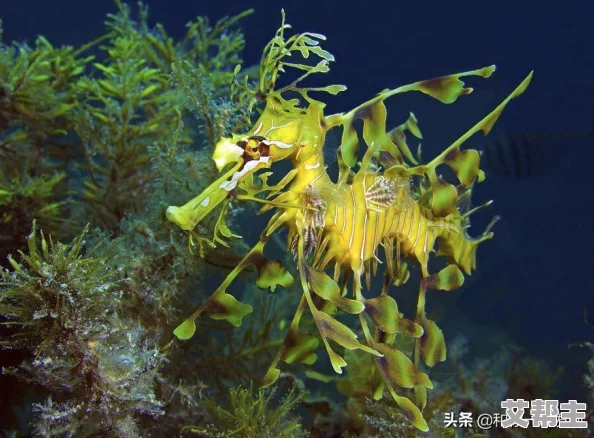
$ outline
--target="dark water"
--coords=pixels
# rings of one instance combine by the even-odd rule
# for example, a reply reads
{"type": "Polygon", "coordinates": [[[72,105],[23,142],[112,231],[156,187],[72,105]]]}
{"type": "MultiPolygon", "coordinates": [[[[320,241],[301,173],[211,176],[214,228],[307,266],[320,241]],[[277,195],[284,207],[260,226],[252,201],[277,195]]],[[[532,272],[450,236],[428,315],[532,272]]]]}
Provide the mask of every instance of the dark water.
{"type": "MultiPolygon", "coordinates": [[[[247,64],[257,64],[262,48],[278,27],[281,7],[285,8],[287,20],[298,31],[309,30],[327,35],[326,49],[337,57],[327,78],[330,82],[346,84],[350,89],[329,101],[330,110],[346,111],[383,89],[426,78],[496,64],[498,69],[492,78],[469,80],[476,92],[447,108],[421,95],[398,97],[387,103],[395,121],[412,109],[418,117],[425,136],[423,145],[426,159],[441,150],[503,99],[532,69],[536,73],[528,91],[508,106],[497,127],[515,135],[527,132],[575,133],[592,131],[594,120],[594,27],[590,21],[594,11],[591,2],[561,2],[541,4],[534,2],[352,2],[235,2],[159,1],[148,1],[152,19],[161,22],[174,37],[184,34],[184,24],[197,15],[205,15],[214,20],[252,6],[257,11],[242,23],[247,42],[244,58],[247,64]]],[[[471,232],[478,234],[495,213],[504,219],[495,226],[496,239],[480,247],[477,273],[462,290],[436,300],[444,311],[443,326],[447,339],[462,333],[482,355],[495,352],[491,339],[502,335],[533,354],[566,368],[564,396],[583,400],[585,396],[580,390],[580,377],[585,371],[586,351],[569,349],[567,344],[594,339],[594,332],[583,322],[585,309],[594,321],[594,261],[592,171],[594,136],[583,135],[568,142],[553,155],[553,170],[544,175],[517,178],[493,175],[477,188],[477,199],[495,199],[495,203],[475,221],[471,232]]],[[[83,43],[102,33],[104,14],[115,9],[109,1],[2,1],[0,8],[7,40],[30,41],[40,33],[56,44],[83,43]]]]}

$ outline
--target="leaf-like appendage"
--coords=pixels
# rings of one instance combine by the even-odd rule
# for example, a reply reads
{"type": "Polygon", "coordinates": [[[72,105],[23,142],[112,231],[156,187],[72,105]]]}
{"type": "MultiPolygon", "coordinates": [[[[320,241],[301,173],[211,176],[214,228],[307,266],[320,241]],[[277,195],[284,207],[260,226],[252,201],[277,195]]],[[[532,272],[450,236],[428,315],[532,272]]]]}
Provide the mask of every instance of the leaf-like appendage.
{"type": "Polygon", "coordinates": [[[365,300],[365,311],[372,319],[377,326],[383,331],[390,334],[394,334],[398,332],[398,328],[400,319],[400,315],[396,301],[392,297],[385,295],[376,298],[365,300]]]}
{"type": "Polygon", "coordinates": [[[458,195],[456,188],[451,184],[447,183],[437,176],[436,178],[431,180],[432,184],[431,193],[432,196],[431,201],[431,210],[434,215],[438,217],[444,217],[456,211],[455,203],[458,195]]]}
{"type": "Polygon", "coordinates": [[[376,356],[380,356],[382,354],[373,349],[360,343],[357,339],[356,335],[350,328],[323,312],[317,312],[315,317],[319,324],[323,336],[327,337],[342,346],[348,349],[360,349],[376,356]]]}
{"type": "Polygon", "coordinates": [[[422,139],[422,134],[418,126],[418,122],[414,114],[411,112],[406,122],[391,130],[388,134],[391,139],[405,157],[414,164],[418,164],[419,160],[419,157],[415,158],[412,154],[406,140],[406,131],[410,132],[415,137],[418,139],[422,139]]]}
{"type": "Polygon", "coordinates": [[[283,356],[284,361],[289,364],[297,362],[311,365],[317,360],[317,356],[315,353],[319,343],[318,339],[311,335],[299,333],[298,331],[290,330],[285,341],[283,356]]]}
{"type": "Polygon", "coordinates": [[[341,155],[344,162],[348,167],[352,167],[356,164],[359,151],[359,143],[358,136],[357,132],[352,124],[352,119],[350,122],[344,123],[344,127],[342,135],[340,150],[341,155]]]}
{"type": "MultiPolygon", "coordinates": [[[[319,73],[326,73],[330,70],[328,64],[334,61],[334,56],[319,46],[319,42],[325,40],[324,36],[320,34],[309,32],[298,34],[285,38],[285,30],[291,27],[285,23],[285,16],[283,11],[281,25],[274,37],[268,44],[264,50],[259,68],[259,84],[257,90],[250,89],[246,81],[243,85],[234,80],[234,88],[241,92],[241,96],[250,95],[254,97],[258,94],[266,96],[275,95],[280,98],[283,108],[290,111],[298,108],[299,100],[295,99],[287,101],[280,95],[285,91],[294,91],[301,94],[308,101],[307,91],[322,91],[335,94],[347,88],[341,85],[333,85],[317,88],[304,88],[297,86],[300,82],[312,74],[319,73]],[[276,87],[278,79],[281,73],[285,73],[288,68],[305,72],[288,85],[280,89],[276,87]],[[314,65],[290,62],[288,58],[297,51],[301,57],[306,60],[312,54],[321,59],[314,65]]],[[[236,70],[235,77],[240,70],[236,70]]]]}
{"type": "Polygon", "coordinates": [[[472,149],[461,151],[457,149],[447,154],[444,159],[444,163],[448,165],[455,173],[461,184],[465,187],[470,186],[475,180],[479,174],[480,155],[477,150],[472,149]]]}
{"type": "Polygon", "coordinates": [[[256,282],[257,288],[264,289],[270,288],[270,290],[274,292],[275,288],[279,285],[287,289],[293,286],[294,280],[292,276],[283,266],[281,260],[271,261],[264,260],[257,264],[258,276],[256,282]]]}
{"type": "Polygon", "coordinates": [[[411,423],[420,430],[424,432],[428,431],[429,428],[418,407],[412,402],[408,398],[404,397],[394,396],[395,400],[400,409],[401,409],[411,423]]]}
{"type": "Polygon", "coordinates": [[[175,329],[173,333],[178,339],[183,340],[187,340],[193,337],[196,330],[196,326],[193,317],[187,319],[175,329]]]}
{"type": "Polygon", "coordinates": [[[241,326],[242,318],[253,311],[252,306],[244,304],[238,301],[231,295],[223,292],[222,294],[213,296],[211,301],[206,308],[210,311],[210,318],[217,320],[226,320],[236,327],[241,326]]]}
{"type": "Polygon", "coordinates": [[[273,384],[277,381],[279,377],[281,372],[278,368],[274,367],[270,367],[267,372],[262,381],[261,384],[260,388],[264,388],[269,386],[273,384]]]}
{"type": "Polygon", "coordinates": [[[391,384],[407,388],[411,388],[418,385],[421,385],[430,389],[434,387],[427,374],[418,371],[412,361],[402,352],[386,344],[379,343],[374,346],[384,356],[374,360],[381,369],[383,374],[391,384]]]}
{"type": "Polygon", "coordinates": [[[472,92],[472,88],[464,88],[464,82],[460,80],[460,77],[475,75],[486,78],[490,77],[495,70],[495,66],[491,65],[480,69],[462,73],[453,74],[432,79],[423,81],[420,83],[417,89],[422,92],[429,95],[442,102],[447,104],[452,103],[460,96],[469,94],[472,92]]]}
{"type": "Polygon", "coordinates": [[[226,201],[223,206],[220,213],[215,225],[214,236],[214,241],[226,247],[230,246],[223,239],[219,237],[219,234],[228,239],[233,238],[241,238],[241,236],[233,233],[227,226],[226,220],[228,201],[226,201]]]}
{"type": "Polygon", "coordinates": [[[442,332],[433,320],[425,319],[423,326],[424,332],[421,338],[421,344],[422,354],[425,362],[429,367],[433,367],[436,363],[444,361],[446,358],[446,347],[444,337],[442,332]]]}
{"type": "Polygon", "coordinates": [[[348,299],[341,296],[340,292],[340,288],[336,282],[326,274],[322,272],[307,267],[307,274],[311,288],[317,295],[329,301],[346,312],[353,314],[361,313],[365,308],[364,304],[356,300],[348,299]]]}
{"type": "Polygon", "coordinates": [[[464,276],[463,274],[457,265],[448,265],[436,274],[432,275],[424,280],[425,287],[429,289],[435,289],[447,291],[453,290],[461,286],[464,282],[464,276]]]}
{"type": "Polygon", "coordinates": [[[410,276],[410,272],[408,268],[408,263],[407,265],[406,261],[402,261],[399,270],[395,272],[395,276],[393,284],[398,287],[404,285],[409,280],[410,276]]]}
{"type": "Polygon", "coordinates": [[[327,350],[328,355],[332,365],[335,372],[339,374],[342,374],[342,368],[346,366],[347,366],[347,364],[345,360],[339,355],[332,350],[332,349],[328,347],[327,350]]]}
{"type": "Polygon", "coordinates": [[[398,322],[398,332],[402,333],[410,337],[414,338],[418,338],[422,336],[424,332],[423,327],[411,320],[405,318],[401,318],[398,322]]]}

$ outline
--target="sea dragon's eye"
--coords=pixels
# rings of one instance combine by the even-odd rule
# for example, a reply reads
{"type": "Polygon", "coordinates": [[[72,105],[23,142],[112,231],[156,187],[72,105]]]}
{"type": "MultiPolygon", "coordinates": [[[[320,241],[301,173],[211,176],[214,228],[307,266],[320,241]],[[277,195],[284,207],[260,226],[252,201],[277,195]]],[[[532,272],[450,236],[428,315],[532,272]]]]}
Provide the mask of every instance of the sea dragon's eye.
{"type": "Polygon", "coordinates": [[[237,143],[237,145],[243,148],[246,156],[250,159],[258,159],[262,156],[264,157],[269,156],[270,152],[270,146],[266,143],[267,138],[263,136],[251,136],[247,140],[242,140],[237,143]]]}
{"type": "Polygon", "coordinates": [[[269,156],[270,154],[270,145],[264,142],[260,142],[258,146],[258,150],[261,156],[269,156]]]}
{"type": "Polygon", "coordinates": [[[260,138],[264,139],[264,137],[250,137],[246,140],[241,140],[237,141],[236,145],[244,150],[243,156],[246,161],[255,160],[259,160],[261,153],[261,146],[262,144],[260,138]]]}

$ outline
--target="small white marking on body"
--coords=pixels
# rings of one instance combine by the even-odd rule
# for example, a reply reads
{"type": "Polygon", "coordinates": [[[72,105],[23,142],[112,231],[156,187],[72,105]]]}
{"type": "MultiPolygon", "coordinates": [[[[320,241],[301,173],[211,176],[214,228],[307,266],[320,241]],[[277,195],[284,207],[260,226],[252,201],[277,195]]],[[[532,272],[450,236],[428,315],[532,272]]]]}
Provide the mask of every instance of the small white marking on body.
{"type": "Polygon", "coordinates": [[[263,126],[263,122],[260,122],[259,126],[258,126],[254,132],[254,135],[257,135],[263,126]]]}
{"type": "Polygon", "coordinates": [[[374,237],[373,246],[372,250],[375,257],[377,258],[377,238],[379,234],[378,232],[379,230],[379,224],[380,216],[382,213],[381,211],[377,213],[376,217],[376,221],[374,237]]]}
{"type": "Polygon", "coordinates": [[[335,205],[335,210],[334,223],[335,227],[337,225],[338,211],[338,207],[339,206],[335,205]]]}
{"type": "Polygon", "coordinates": [[[319,161],[314,165],[305,165],[305,169],[309,170],[312,169],[318,168],[320,166],[320,162],[319,161]]]}
{"type": "Polygon", "coordinates": [[[206,198],[201,202],[201,206],[206,207],[208,207],[210,200],[210,198],[208,197],[206,198]]]}
{"type": "Polygon", "coordinates": [[[362,262],[364,261],[364,255],[366,239],[367,227],[367,220],[368,214],[366,210],[364,220],[363,235],[361,251],[360,257],[362,262]]]}
{"type": "Polygon", "coordinates": [[[411,241],[411,236],[414,224],[415,215],[415,211],[412,212],[411,223],[409,228],[408,237],[407,235],[407,240],[411,241]]]}
{"type": "Polygon", "coordinates": [[[272,130],[277,129],[279,129],[287,126],[292,122],[289,122],[284,125],[276,127],[274,125],[274,121],[271,122],[271,127],[265,132],[264,136],[267,136],[272,130]]]}
{"type": "Polygon", "coordinates": [[[276,146],[282,149],[288,149],[294,146],[296,144],[294,143],[290,144],[279,141],[273,140],[263,140],[262,143],[269,146],[272,145],[276,146]]]}
{"type": "Polygon", "coordinates": [[[415,242],[414,243],[413,248],[416,248],[419,238],[420,234],[421,218],[419,216],[418,225],[415,242]]]}
{"type": "Polygon", "coordinates": [[[351,198],[352,198],[353,206],[353,211],[352,226],[350,239],[349,248],[349,250],[352,246],[355,228],[356,210],[356,206],[354,193],[353,188],[354,187],[350,186],[351,198]]]}
{"type": "Polygon", "coordinates": [[[266,157],[262,157],[258,160],[249,161],[244,165],[243,169],[233,174],[231,180],[222,182],[219,187],[227,191],[230,191],[236,188],[240,178],[255,168],[258,164],[263,163],[267,163],[272,157],[268,156],[266,157]]]}

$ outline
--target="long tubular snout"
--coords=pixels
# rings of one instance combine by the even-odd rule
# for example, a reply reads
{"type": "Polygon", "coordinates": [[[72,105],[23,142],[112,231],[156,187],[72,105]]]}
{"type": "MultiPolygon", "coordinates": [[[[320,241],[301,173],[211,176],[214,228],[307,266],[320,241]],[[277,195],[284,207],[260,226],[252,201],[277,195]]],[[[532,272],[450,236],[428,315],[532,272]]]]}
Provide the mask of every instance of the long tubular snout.
{"type": "Polygon", "coordinates": [[[199,195],[194,198],[181,207],[169,206],[166,211],[166,215],[168,220],[174,223],[184,230],[189,231],[193,230],[200,221],[228,197],[230,192],[226,187],[225,182],[233,176],[243,164],[243,160],[241,160],[227,172],[222,175],[199,195]]]}

